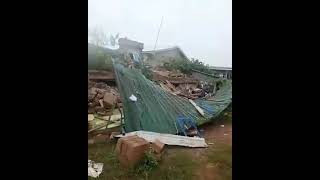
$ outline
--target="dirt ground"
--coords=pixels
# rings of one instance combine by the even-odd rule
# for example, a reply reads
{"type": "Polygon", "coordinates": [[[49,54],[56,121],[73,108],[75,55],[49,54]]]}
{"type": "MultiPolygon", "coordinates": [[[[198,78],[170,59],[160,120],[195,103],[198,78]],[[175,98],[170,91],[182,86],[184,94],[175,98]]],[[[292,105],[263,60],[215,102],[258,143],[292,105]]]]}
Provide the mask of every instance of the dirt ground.
{"type": "MultiPolygon", "coordinates": [[[[198,180],[223,180],[231,178],[231,169],[223,169],[224,173],[228,173],[227,177],[218,172],[222,170],[218,168],[216,164],[210,161],[210,156],[218,156],[223,153],[226,148],[232,149],[232,123],[227,123],[225,124],[221,122],[216,124],[208,124],[199,129],[204,129],[204,138],[206,139],[206,143],[210,146],[207,148],[194,148],[172,147],[167,147],[167,155],[174,154],[182,152],[186,152],[191,156],[193,160],[199,162],[199,166],[194,174],[193,179],[198,180]]],[[[225,155],[231,155],[231,153],[225,155]]],[[[231,156],[230,158],[231,161],[231,156]]]]}
{"type": "MultiPolygon", "coordinates": [[[[232,124],[226,124],[220,123],[220,124],[213,126],[215,125],[209,125],[203,128],[205,133],[205,138],[208,145],[209,143],[209,148],[205,150],[204,154],[214,150],[214,148],[219,148],[219,146],[225,146],[223,145],[232,146],[232,124]]],[[[204,165],[200,168],[199,175],[199,180],[206,180],[211,179],[209,180],[220,179],[224,179],[222,178],[217,176],[218,171],[215,165],[207,160],[208,156],[205,155],[201,157],[203,157],[205,163],[201,164],[204,165]]]]}
{"type": "MultiPolygon", "coordinates": [[[[103,145],[97,145],[102,147],[94,149],[89,146],[89,159],[99,162],[103,161],[106,165],[106,172],[103,172],[101,177],[96,179],[169,179],[175,180],[179,179],[183,180],[187,179],[194,180],[231,180],[232,178],[232,129],[232,125],[231,121],[220,121],[219,123],[209,124],[199,128],[204,130],[204,137],[209,147],[207,148],[188,148],[176,146],[166,146],[164,151],[158,168],[153,171],[146,177],[134,177],[120,169],[110,167],[111,162],[107,159],[105,157],[106,152],[110,151],[113,148],[106,147],[103,145]],[[103,152],[94,152],[101,149],[103,147],[103,152]],[[104,158],[100,160],[99,156],[104,158]]],[[[115,144],[106,146],[115,146],[115,144]]]]}

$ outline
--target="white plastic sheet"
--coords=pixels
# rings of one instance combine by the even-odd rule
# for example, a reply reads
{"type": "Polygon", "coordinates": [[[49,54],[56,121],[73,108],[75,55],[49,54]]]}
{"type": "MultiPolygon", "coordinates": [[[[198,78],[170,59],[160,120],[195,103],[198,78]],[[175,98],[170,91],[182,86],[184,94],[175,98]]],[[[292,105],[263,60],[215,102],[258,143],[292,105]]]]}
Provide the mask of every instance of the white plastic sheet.
{"type": "Polygon", "coordinates": [[[103,163],[95,163],[94,161],[88,160],[88,176],[96,178],[97,176],[98,178],[101,173],[103,169],[103,163]]]}
{"type": "Polygon", "coordinates": [[[129,98],[130,100],[135,102],[136,100],[137,102],[137,97],[132,94],[129,98]]]}

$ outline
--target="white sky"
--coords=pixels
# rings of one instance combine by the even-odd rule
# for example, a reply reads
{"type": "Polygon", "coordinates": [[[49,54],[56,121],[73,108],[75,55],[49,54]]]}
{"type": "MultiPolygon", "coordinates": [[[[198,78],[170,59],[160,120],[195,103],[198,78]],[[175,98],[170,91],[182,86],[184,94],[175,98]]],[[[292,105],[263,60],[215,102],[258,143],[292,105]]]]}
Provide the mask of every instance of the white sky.
{"type": "Polygon", "coordinates": [[[98,27],[103,29],[106,33],[111,34],[120,33],[120,37],[124,37],[144,43],[144,50],[153,50],[162,16],[163,16],[163,21],[156,49],[166,48],[174,46],[179,46],[189,58],[196,58],[203,62],[212,66],[221,66],[232,67],[232,0],[88,0],[88,27],[93,28],[98,27]]]}

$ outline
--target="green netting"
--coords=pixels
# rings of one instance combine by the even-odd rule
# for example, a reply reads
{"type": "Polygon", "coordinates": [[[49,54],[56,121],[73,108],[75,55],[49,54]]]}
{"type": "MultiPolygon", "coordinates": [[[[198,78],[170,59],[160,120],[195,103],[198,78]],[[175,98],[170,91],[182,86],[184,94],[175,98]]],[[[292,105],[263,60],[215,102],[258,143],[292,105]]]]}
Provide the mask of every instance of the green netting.
{"type": "Polygon", "coordinates": [[[136,69],[127,68],[118,63],[114,63],[117,85],[122,99],[125,119],[125,123],[124,127],[126,132],[141,130],[150,131],[161,133],[167,133],[174,134],[178,133],[176,126],[176,120],[179,115],[190,117],[199,125],[209,121],[213,118],[217,117],[232,101],[232,83],[229,79],[225,81],[213,100],[200,100],[202,99],[195,100],[198,106],[202,107],[205,112],[205,117],[202,117],[191,103],[187,99],[177,96],[165,91],[158,85],[144,77],[140,70],[136,69]],[[132,95],[137,96],[137,101],[133,102],[128,98],[132,95]]]}

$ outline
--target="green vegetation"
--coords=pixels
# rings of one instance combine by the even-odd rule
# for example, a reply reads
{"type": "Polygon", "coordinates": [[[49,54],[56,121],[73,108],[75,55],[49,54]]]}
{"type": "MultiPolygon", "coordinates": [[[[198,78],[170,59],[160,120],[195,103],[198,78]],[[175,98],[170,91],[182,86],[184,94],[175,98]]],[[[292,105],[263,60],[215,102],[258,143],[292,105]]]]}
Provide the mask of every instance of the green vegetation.
{"type": "Polygon", "coordinates": [[[200,71],[205,73],[212,74],[213,72],[209,69],[209,65],[203,65],[205,64],[197,59],[193,59],[193,57],[191,60],[185,59],[177,59],[167,62],[166,61],[163,65],[163,67],[170,71],[174,70],[178,70],[186,74],[190,74],[192,73],[192,69],[200,71]]]}
{"type": "Polygon", "coordinates": [[[95,46],[93,45],[89,45],[88,48],[88,69],[103,70],[111,70],[113,69],[112,58],[112,54],[108,52],[107,51],[107,50],[102,47],[95,46]]]}
{"type": "Polygon", "coordinates": [[[219,147],[218,148],[212,149],[209,151],[208,156],[208,162],[213,164],[217,169],[217,179],[230,180],[232,179],[232,147],[233,146],[224,144],[222,145],[215,145],[219,147]]]}
{"type": "Polygon", "coordinates": [[[161,162],[161,166],[150,174],[150,179],[159,180],[164,180],[162,179],[169,180],[186,180],[197,179],[196,176],[195,172],[197,171],[197,167],[199,167],[199,162],[192,159],[191,153],[178,151],[176,152],[170,156],[168,156],[161,162]]]}
{"type": "Polygon", "coordinates": [[[138,165],[134,168],[127,168],[121,167],[116,157],[115,152],[115,143],[102,143],[98,144],[88,145],[88,152],[89,150],[88,158],[96,162],[102,163],[104,164],[103,171],[98,178],[87,177],[91,180],[97,179],[104,180],[131,179],[129,180],[151,179],[160,180],[164,179],[171,180],[183,180],[194,179],[195,175],[194,173],[197,169],[199,163],[193,160],[191,155],[186,152],[178,152],[166,157],[161,161],[157,162],[156,158],[151,152],[147,152],[143,161],[138,165]]]}
{"type": "MultiPolygon", "coordinates": [[[[210,174],[215,180],[232,180],[232,146],[224,143],[219,143],[215,142],[214,145],[204,149],[198,149],[201,153],[202,154],[194,153],[197,149],[172,146],[166,146],[160,162],[156,162],[156,157],[151,152],[147,152],[143,161],[135,168],[127,168],[121,167],[115,154],[116,141],[108,142],[88,145],[88,159],[104,164],[103,171],[98,178],[87,177],[90,180],[162,180],[194,180],[206,177],[206,173],[210,174]],[[206,170],[207,166],[213,167],[206,170]]],[[[231,121],[232,117],[232,105],[222,114],[222,121],[231,121]]]]}
{"type": "Polygon", "coordinates": [[[147,151],[145,154],[144,160],[135,168],[135,172],[138,174],[144,174],[147,178],[149,173],[150,172],[156,168],[157,168],[159,164],[158,163],[157,159],[154,154],[150,151],[147,151]]]}

